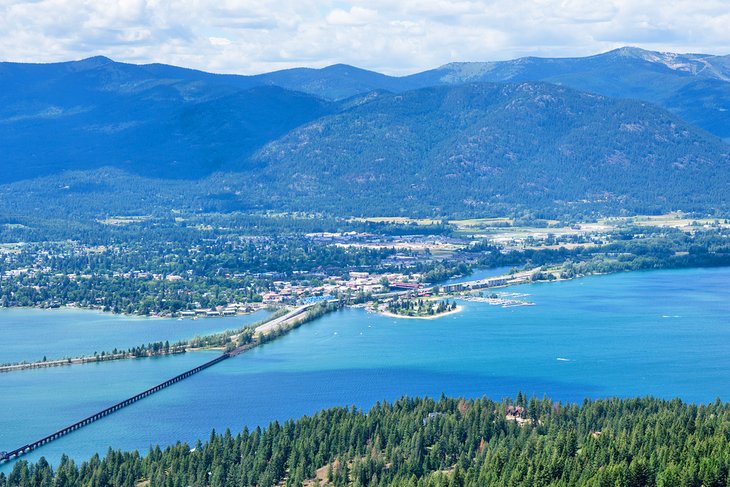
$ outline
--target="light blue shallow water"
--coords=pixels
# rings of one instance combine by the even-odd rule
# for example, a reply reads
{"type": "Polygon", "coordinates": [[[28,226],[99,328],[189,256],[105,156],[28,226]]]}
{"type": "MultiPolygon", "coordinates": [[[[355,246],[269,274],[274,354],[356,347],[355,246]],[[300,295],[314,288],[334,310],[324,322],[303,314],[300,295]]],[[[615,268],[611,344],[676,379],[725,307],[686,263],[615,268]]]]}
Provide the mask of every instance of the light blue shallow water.
{"type": "MultiPolygon", "coordinates": [[[[352,308],[326,316],[258,349],[224,362],[26,456],[29,460],[45,456],[54,463],[64,451],[80,460],[109,447],[146,450],[150,444],[206,439],[212,428],[240,430],[242,426],[266,425],[270,420],[294,418],[336,405],[372,406],[376,401],[410,395],[490,396],[497,399],[523,392],[575,402],[587,397],[652,395],[704,403],[719,397],[730,401],[730,268],[632,273],[592,277],[571,281],[515,287],[508,291],[529,293],[536,306],[504,309],[479,303],[465,303],[465,312],[428,321],[387,318],[352,308]]],[[[182,356],[22,372],[0,375],[0,449],[12,449],[215,356],[207,352],[182,356]]]]}
{"type": "Polygon", "coordinates": [[[167,318],[150,318],[119,315],[85,310],[57,309],[52,310],[17,308],[2,308],[0,312],[0,335],[2,342],[0,349],[0,363],[41,360],[45,356],[52,358],[72,357],[115,349],[124,349],[152,342],[168,340],[172,342],[241,327],[265,318],[270,312],[262,311],[244,316],[180,320],[167,318]]]}

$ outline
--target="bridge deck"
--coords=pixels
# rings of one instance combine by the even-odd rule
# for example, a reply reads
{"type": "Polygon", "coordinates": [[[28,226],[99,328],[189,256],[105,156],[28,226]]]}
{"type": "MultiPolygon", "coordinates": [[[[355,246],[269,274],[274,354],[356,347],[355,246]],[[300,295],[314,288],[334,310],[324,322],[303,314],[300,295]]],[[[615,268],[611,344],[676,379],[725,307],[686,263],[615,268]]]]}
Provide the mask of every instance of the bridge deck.
{"type": "MultiPolygon", "coordinates": [[[[201,371],[226,359],[244,352],[251,348],[253,344],[245,344],[231,351],[227,352],[216,358],[165,381],[149,389],[107,408],[38,440],[8,452],[0,452],[0,463],[9,461],[80,428],[96,421],[110,414],[134,403],[169,386],[187,378],[201,371]]],[[[295,309],[283,316],[256,328],[254,332],[264,334],[294,318],[298,317],[315,304],[308,304],[295,309]]]]}
{"type": "Polygon", "coordinates": [[[178,375],[142,392],[124,400],[77,422],[53,433],[43,438],[8,452],[0,452],[0,463],[9,461],[16,458],[82,427],[99,420],[108,415],[134,403],[167,387],[183,380],[230,357],[230,353],[224,353],[216,358],[178,375]]]}

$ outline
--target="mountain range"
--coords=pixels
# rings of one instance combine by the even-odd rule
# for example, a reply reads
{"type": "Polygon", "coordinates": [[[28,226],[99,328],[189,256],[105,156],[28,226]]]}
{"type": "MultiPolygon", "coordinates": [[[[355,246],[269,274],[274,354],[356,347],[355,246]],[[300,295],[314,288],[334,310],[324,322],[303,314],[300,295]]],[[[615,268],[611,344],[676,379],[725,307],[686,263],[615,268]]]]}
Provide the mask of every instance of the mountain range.
{"type": "Polygon", "coordinates": [[[391,77],[345,65],[336,65],[317,70],[303,68],[280,71],[246,78],[251,85],[270,84],[332,100],[345,98],[369,91],[381,90],[400,92],[431,86],[460,84],[466,82],[498,82],[543,81],[611,97],[635,99],[655,103],[708,131],[723,138],[730,138],[730,56],[665,53],[627,47],[597,55],[580,58],[542,58],[530,57],[498,62],[471,62],[453,63],[431,70],[403,77],[391,77]]]}
{"type": "MultiPolygon", "coordinates": [[[[730,56],[683,55],[624,48],[595,56],[565,59],[526,58],[492,63],[457,63],[405,77],[393,77],[341,64],[321,69],[298,68],[253,76],[222,75],[158,64],[132,65],[97,57],[80,61],[49,64],[0,63],[0,145],[3,149],[0,179],[0,217],[65,205],[87,205],[97,191],[121,196],[93,206],[93,212],[149,212],[143,196],[136,208],[124,194],[173,194],[176,207],[227,209],[314,210],[345,214],[484,215],[525,211],[547,215],[685,210],[724,213],[728,207],[726,195],[730,186],[730,146],[721,139],[730,137],[730,56]]],[[[154,204],[164,206],[165,195],[154,204]]]]}

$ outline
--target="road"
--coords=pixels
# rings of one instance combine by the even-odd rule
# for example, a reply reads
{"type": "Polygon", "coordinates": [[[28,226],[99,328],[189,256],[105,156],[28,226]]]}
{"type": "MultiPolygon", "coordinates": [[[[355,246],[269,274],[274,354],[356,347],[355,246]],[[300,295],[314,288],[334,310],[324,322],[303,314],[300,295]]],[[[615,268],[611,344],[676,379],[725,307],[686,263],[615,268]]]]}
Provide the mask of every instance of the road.
{"type": "Polygon", "coordinates": [[[297,307],[291,311],[284,315],[261,325],[255,328],[255,334],[266,334],[280,326],[285,325],[289,321],[299,316],[312,307],[319,303],[314,303],[297,307]]]}
{"type": "MultiPolygon", "coordinates": [[[[518,272],[513,274],[507,274],[499,276],[494,276],[480,280],[468,281],[460,283],[463,291],[481,289],[487,287],[502,287],[530,282],[533,274],[539,269],[533,269],[531,270],[518,272]],[[505,283],[500,285],[492,286],[487,286],[487,282],[505,278],[505,283]]],[[[431,292],[436,288],[443,289],[443,284],[437,284],[431,286],[420,288],[415,290],[392,291],[384,293],[374,294],[373,298],[384,299],[395,297],[408,296],[416,293],[431,292]]]]}

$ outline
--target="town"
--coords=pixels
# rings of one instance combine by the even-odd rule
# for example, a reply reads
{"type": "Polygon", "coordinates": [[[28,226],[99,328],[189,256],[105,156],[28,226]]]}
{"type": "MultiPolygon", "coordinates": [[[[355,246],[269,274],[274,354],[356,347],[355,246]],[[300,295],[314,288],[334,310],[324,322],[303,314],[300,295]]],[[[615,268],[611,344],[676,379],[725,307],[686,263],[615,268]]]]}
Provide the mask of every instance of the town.
{"type": "MultiPolygon", "coordinates": [[[[454,294],[468,289],[467,284],[448,280],[471,273],[474,269],[501,268],[511,281],[570,278],[580,275],[655,266],[681,266],[689,260],[707,259],[710,264],[725,255],[727,223],[709,220],[696,221],[682,214],[564,225],[558,222],[513,226],[516,222],[492,219],[447,222],[397,221],[380,228],[381,234],[374,233],[370,227],[346,231],[293,232],[285,236],[249,235],[234,227],[196,225],[187,239],[169,240],[163,230],[157,240],[129,241],[96,237],[94,241],[66,240],[0,244],[0,307],[31,306],[53,308],[62,306],[97,309],[117,313],[193,318],[237,315],[272,306],[305,304],[334,299],[356,304],[393,293],[408,293],[419,298],[435,293],[454,294]]],[[[157,229],[155,221],[133,220],[123,225],[139,225],[157,229]]],[[[507,282],[480,283],[485,287],[501,286],[507,282]]]]}

